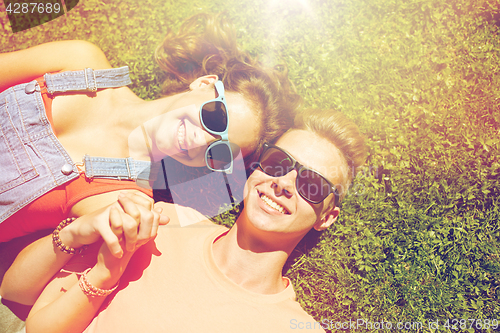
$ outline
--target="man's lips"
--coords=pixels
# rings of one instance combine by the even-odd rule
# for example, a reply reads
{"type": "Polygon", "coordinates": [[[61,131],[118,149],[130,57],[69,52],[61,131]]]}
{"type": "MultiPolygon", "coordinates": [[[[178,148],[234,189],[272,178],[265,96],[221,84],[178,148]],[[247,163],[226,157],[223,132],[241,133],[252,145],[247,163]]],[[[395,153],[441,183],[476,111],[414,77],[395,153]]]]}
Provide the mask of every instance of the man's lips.
{"type": "Polygon", "coordinates": [[[271,196],[259,192],[259,196],[264,203],[269,207],[278,212],[282,214],[289,215],[290,213],[284,206],[273,199],[272,200],[271,196]]]}

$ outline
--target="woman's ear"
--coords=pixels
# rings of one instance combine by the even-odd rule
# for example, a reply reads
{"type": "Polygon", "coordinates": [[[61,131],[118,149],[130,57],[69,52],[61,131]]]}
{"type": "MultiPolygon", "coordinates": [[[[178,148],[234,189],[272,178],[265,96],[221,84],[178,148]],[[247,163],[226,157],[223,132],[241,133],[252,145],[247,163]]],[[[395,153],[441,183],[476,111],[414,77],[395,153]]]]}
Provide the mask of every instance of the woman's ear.
{"type": "Polygon", "coordinates": [[[218,76],[216,75],[207,75],[200,77],[193,81],[189,86],[190,90],[195,90],[195,89],[210,85],[211,84],[215,84],[216,81],[218,81],[218,76]]]}

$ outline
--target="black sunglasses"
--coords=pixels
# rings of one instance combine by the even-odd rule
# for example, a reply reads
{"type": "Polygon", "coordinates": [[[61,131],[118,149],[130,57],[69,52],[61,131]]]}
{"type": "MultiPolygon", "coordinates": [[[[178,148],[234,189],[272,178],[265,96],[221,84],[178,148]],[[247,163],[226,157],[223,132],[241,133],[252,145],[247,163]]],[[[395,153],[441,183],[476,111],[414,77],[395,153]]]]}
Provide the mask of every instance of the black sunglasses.
{"type": "Polygon", "coordinates": [[[270,144],[265,143],[263,151],[259,158],[259,168],[268,175],[274,177],[281,177],[293,170],[297,170],[296,187],[299,194],[307,201],[314,204],[320,203],[332,193],[335,195],[335,203],[337,206],[338,200],[338,195],[335,186],[325,177],[318,172],[304,166],[294,159],[290,154],[280,147],[270,144]]]}
{"type": "Polygon", "coordinates": [[[229,120],[225,98],[224,86],[222,81],[215,81],[215,88],[219,96],[202,104],[200,108],[200,120],[203,127],[206,131],[212,134],[221,136],[221,139],[213,142],[207,147],[205,154],[205,159],[207,167],[213,171],[222,171],[228,173],[232,173],[233,161],[233,151],[235,156],[239,154],[239,147],[235,144],[228,141],[228,128],[229,120]]]}

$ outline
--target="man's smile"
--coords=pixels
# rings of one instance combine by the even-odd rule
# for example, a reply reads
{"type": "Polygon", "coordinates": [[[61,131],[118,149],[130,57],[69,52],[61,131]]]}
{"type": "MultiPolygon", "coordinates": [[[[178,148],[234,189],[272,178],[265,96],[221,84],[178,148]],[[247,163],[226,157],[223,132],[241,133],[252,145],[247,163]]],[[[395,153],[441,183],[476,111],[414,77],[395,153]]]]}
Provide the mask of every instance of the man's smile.
{"type": "Polygon", "coordinates": [[[282,214],[290,215],[288,214],[290,214],[287,209],[280,204],[275,201],[268,196],[263,193],[260,193],[259,191],[259,196],[265,204],[278,212],[282,214]]]}

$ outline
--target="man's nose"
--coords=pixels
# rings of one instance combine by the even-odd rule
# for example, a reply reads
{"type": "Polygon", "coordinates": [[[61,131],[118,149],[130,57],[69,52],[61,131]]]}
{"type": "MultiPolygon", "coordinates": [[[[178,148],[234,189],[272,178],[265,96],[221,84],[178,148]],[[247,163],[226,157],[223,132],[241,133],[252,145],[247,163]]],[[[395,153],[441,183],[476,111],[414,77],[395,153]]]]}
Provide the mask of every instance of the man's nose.
{"type": "Polygon", "coordinates": [[[279,196],[283,195],[289,198],[295,193],[295,185],[297,174],[297,170],[293,170],[284,175],[273,179],[273,184],[271,185],[275,192],[275,196],[279,196]]]}

